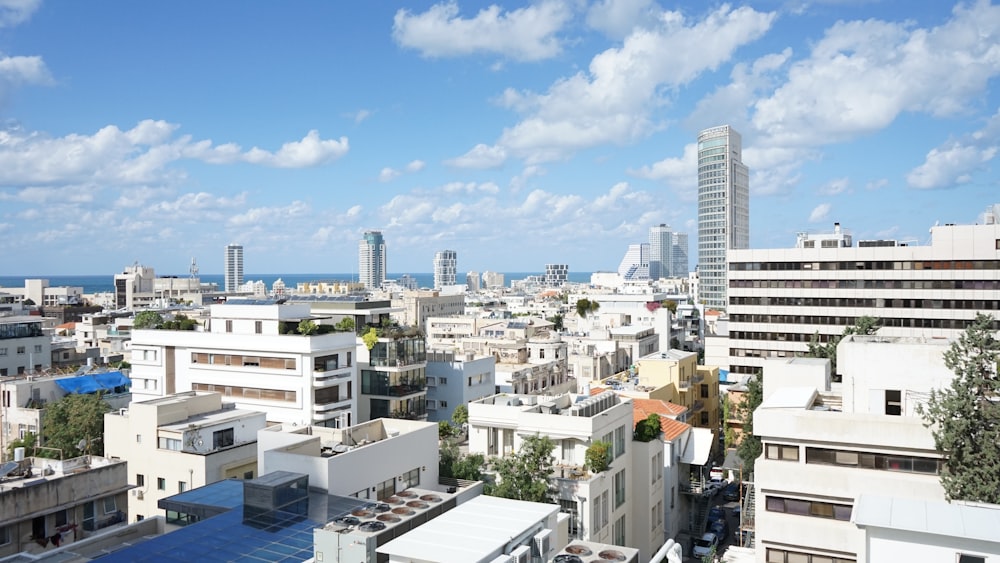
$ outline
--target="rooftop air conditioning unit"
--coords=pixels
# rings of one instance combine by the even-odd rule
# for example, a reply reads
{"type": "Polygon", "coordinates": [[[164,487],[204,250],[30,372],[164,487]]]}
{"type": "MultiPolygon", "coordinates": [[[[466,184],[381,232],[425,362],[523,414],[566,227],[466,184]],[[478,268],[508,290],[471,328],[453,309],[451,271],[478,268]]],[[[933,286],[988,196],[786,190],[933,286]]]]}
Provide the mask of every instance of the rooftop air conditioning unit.
{"type": "Polygon", "coordinates": [[[143,491],[139,490],[137,490],[135,495],[137,499],[138,500],[142,500],[144,499],[144,495],[143,491]]]}
{"type": "Polygon", "coordinates": [[[513,550],[510,554],[513,562],[520,563],[530,563],[530,559],[532,551],[530,547],[526,545],[522,545],[513,550]]]}
{"type": "Polygon", "coordinates": [[[532,556],[541,558],[544,562],[549,559],[549,553],[551,550],[551,530],[545,529],[540,532],[533,537],[532,548],[532,556]]]}

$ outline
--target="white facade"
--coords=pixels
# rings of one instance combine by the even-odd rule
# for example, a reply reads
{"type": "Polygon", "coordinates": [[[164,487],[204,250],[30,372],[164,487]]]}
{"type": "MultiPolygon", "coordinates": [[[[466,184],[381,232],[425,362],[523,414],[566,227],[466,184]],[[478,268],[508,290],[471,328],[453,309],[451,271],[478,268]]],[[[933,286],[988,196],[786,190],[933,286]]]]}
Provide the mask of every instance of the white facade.
{"type": "Polygon", "coordinates": [[[466,275],[466,286],[468,291],[479,291],[482,286],[481,279],[479,273],[475,271],[469,271],[466,275]]]}
{"type": "Polygon", "coordinates": [[[699,300],[707,306],[722,309],[727,308],[727,250],[749,248],[749,170],[742,160],[741,136],[727,125],[704,130],[698,135],[698,238],[700,286],[699,300]]]}
{"type": "Polygon", "coordinates": [[[488,289],[499,288],[503,288],[505,285],[505,278],[504,274],[490,271],[485,271],[482,275],[483,286],[488,289]]]}
{"type": "Polygon", "coordinates": [[[114,291],[115,307],[119,309],[132,310],[152,305],[156,297],[154,284],[155,280],[155,270],[151,267],[146,267],[136,263],[131,266],[126,267],[123,272],[114,276],[115,292],[114,291]]]}
{"type": "Polygon", "coordinates": [[[136,484],[129,498],[129,518],[134,521],[159,514],[158,501],[186,490],[229,478],[251,479],[257,476],[257,432],[266,426],[265,413],[224,407],[220,393],[189,392],[130,404],[128,408],[105,414],[104,448],[106,456],[128,460],[129,482],[136,484]]]}
{"type": "Polygon", "coordinates": [[[457,252],[453,250],[444,250],[436,252],[433,263],[434,283],[434,289],[440,289],[446,286],[456,285],[457,281],[457,252]]]}
{"type": "Polygon", "coordinates": [[[386,245],[381,231],[366,231],[359,242],[358,265],[359,281],[368,290],[375,290],[380,288],[386,279],[386,245]]]}
{"type": "Polygon", "coordinates": [[[51,367],[51,337],[43,332],[44,318],[36,316],[9,316],[0,318],[0,376],[27,374],[38,372],[51,367]]]}
{"type": "Polygon", "coordinates": [[[391,300],[391,306],[395,309],[393,317],[403,326],[423,328],[428,317],[439,317],[465,314],[465,295],[460,293],[448,293],[440,291],[416,290],[408,290],[391,300]]]}
{"type": "Polygon", "coordinates": [[[808,363],[801,364],[805,372],[797,386],[775,387],[767,382],[772,373],[788,385],[796,384],[794,374],[781,371],[795,368],[792,362],[772,359],[764,365],[765,399],[754,415],[754,433],[761,438],[764,454],[755,464],[755,514],[757,562],[774,561],[783,554],[837,557],[845,561],[867,562],[865,531],[851,522],[860,495],[875,494],[924,501],[945,501],[939,478],[942,462],[930,432],[915,411],[931,390],[948,384],[952,377],[942,360],[947,341],[853,336],[844,339],[838,349],[838,363],[843,366],[843,387],[818,388],[816,382],[827,377],[808,363]]]}
{"type": "Polygon", "coordinates": [[[212,306],[208,332],[164,330],[135,330],[132,336],[132,393],[138,401],[191,390],[221,392],[224,402],[232,402],[242,409],[266,411],[269,421],[313,425],[343,426],[355,421],[357,416],[356,382],[358,371],[354,359],[357,341],[354,331],[305,336],[295,332],[299,321],[310,318],[310,303],[287,303],[279,305],[257,305],[227,304],[212,306]]]}
{"type": "Polygon", "coordinates": [[[619,265],[618,273],[622,280],[626,281],[641,280],[648,280],[651,276],[651,245],[647,243],[630,244],[623,258],[619,265]]]}
{"type": "Polygon", "coordinates": [[[843,231],[839,222],[834,224],[834,229],[832,233],[815,233],[801,232],[796,235],[796,248],[844,248],[853,246],[853,240],[851,235],[843,231]]]}
{"type": "Polygon", "coordinates": [[[568,282],[568,278],[569,266],[566,264],[546,264],[545,266],[544,283],[546,286],[557,287],[562,285],[568,282]]]}
{"type": "Polygon", "coordinates": [[[817,331],[824,342],[864,315],[878,318],[882,327],[877,334],[890,337],[954,337],[965,329],[978,312],[997,314],[1000,309],[1000,224],[939,226],[931,228],[931,244],[926,246],[802,248],[738,250],[730,252],[729,346],[734,352],[728,360],[732,373],[751,373],[764,364],[764,358],[803,355],[810,340],[817,331]]]}
{"type": "Polygon", "coordinates": [[[225,247],[224,262],[224,291],[230,293],[238,291],[244,282],[244,250],[242,245],[235,243],[231,243],[225,247]]]}
{"type": "Polygon", "coordinates": [[[473,353],[457,353],[453,351],[442,351],[428,350],[426,371],[427,379],[427,418],[428,422],[450,421],[455,407],[495,394],[495,369],[496,361],[493,356],[478,356],[473,353]]]}

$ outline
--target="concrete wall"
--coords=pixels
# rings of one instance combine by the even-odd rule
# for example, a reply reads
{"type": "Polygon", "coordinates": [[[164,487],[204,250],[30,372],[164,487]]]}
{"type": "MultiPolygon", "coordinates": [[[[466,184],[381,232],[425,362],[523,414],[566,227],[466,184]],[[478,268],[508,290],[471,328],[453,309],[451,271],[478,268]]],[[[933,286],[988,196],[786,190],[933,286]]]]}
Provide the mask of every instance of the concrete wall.
{"type": "Polygon", "coordinates": [[[870,563],[877,563],[903,561],[956,562],[958,553],[983,557],[987,563],[1000,563],[1000,540],[992,542],[890,529],[868,527],[866,560],[870,563]]]}

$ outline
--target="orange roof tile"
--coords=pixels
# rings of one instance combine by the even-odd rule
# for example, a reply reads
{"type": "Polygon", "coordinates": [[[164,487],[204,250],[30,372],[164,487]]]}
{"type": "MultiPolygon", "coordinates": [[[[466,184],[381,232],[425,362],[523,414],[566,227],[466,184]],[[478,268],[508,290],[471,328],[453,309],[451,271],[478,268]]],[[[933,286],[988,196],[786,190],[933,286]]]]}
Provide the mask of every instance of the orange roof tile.
{"type": "Polygon", "coordinates": [[[633,398],[633,425],[646,418],[651,414],[660,414],[660,422],[665,441],[671,441],[692,427],[690,425],[670,418],[682,414],[687,408],[667,401],[648,399],[633,398]]]}

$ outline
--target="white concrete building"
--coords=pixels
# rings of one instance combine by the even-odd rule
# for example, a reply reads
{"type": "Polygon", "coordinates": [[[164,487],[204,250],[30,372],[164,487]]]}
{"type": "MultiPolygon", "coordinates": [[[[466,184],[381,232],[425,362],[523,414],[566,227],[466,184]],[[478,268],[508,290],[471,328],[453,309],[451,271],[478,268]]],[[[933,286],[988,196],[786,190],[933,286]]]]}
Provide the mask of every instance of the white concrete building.
{"type": "Polygon", "coordinates": [[[456,315],[463,315],[465,311],[465,297],[463,293],[451,293],[435,290],[408,290],[392,297],[391,304],[395,312],[393,316],[400,325],[423,328],[426,324],[426,320],[431,317],[442,317],[456,315]]]}
{"type": "Polygon", "coordinates": [[[223,402],[235,403],[239,409],[266,411],[268,421],[294,423],[301,425],[346,426],[357,419],[356,385],[358,369],[355,360],[357,340],[354,332],[336,332],[307,336],[297,333],[298,322],[312,319],[309,303],[261,304],[233,300],[226,304],[212,305],[207,331],[133,330],[132,347],[132,392],[136,400],[150,399],[184,391],[219,391],[223,396],[223,402]]]}
{"type": "Polygon", "coordinates": [[[651,276],[650,251],[650,243],[642,243],[640,244],[630,244],[618,267],[618,274],[623,281],[649,280],[651,276]]]}
{"type": "Polygon", "coordinates": [[[438,289],[457,284],[457,252],[453,250],[443,250],[435,253],[433,264],[434,282],[434,288],[438,289]]]}
{"type": "Polygon", "coordinates": [[[4,376],[39,372],[51,366],[51,337],[43,331],[45,319],[37,316],[19,315],[15,316],[0,317],[0,377],[4,376]]]}
{"type": "Polygon", "coordinates": [[[244,249],[242,245],[237,243],[230,243],[225,247],[224,260],[224,291],[228,293],[236,292],[244,283],[244,249]]]}
{"type": "Polygon", "coordinates": [[[428,422],[450,421],[455,407],[495,394],[495,358],[491,356],[478,356],[473,353],[461,353],[453,351],[428,350],[426,371],[427,379],[427,418],[428,422]]]}
{"type": "Polygon", "coordinates": [[[764,365],[764,401],[754,414],[754,431],[762,441],[764,455],[755,462],[755,544],[759,563],[789,560],[883,561],[867,559],[865,531],[851,522],[859,497],[870,493],[920,501],[944,502],[944,492],[938,478],[944,462],[915,408],[927,399],[930,389],[948,385],[954,375],[944,366],[942,356],[948,342],[941,340],[853,336],[843,339],[838,349],[838,364],[842,366],[843,384],[831,384],[828,361],[811,359],[770,359],[764,365]]]}
{"type": "Polygon", "coordinates": [[[386,280],[387,259],[386,254],[386,244],[381,231],[371,230],[364,233],[363,238],[359,241],[358,266],[359,280],[368,291],[379,289],[386,280]]]}
{"type": "Polygon", "coordinates": [[[733,250],[729,254],[729,324],[730,372],[747,374],[758,370],[769,357],[790,357],[804,354],[816,331],[823,341],[840,334],[860,316],[878,317],[882,327],[879,336],[954,337],[965,329],[978,312],[997,314],[1000,307],[1000,224],[934,226],[929,246],[864,246],[863,242],[856,247],[733,250]]]}
{"type": "Polygon", "coordinates": [[[114,276],[115,294],[115,308],[125,310],[133,310],[152,306],[156,296],[154,289],[155,272],[154,268],[143,266],[137,262],[125,268],[123,272],[114,276]]]}
{"type": "Polygon", "coordinates": [[[129,518],[134,522],[160,513],[157,501],[175,494],[228,478],[252,479],[257,476],[257,432],[266,426],[265,412],[235,409],[232,403],[223,403],[221,394],[192,391],[144,401],[131,403],[128,407],[105,414],[104,449],[107,457],[128,460],[129,481],[136,484],[129,499],[129,518]]]}
{"type": "Polygon", "coordinates": [[[654,481],[651,469],[663,454],[660,443],[652,444],[634,442],[632,438],[633,424],[632,403],[608,391],[593,396],[570,394],[548,396],[502,394],[469,403],[469,452],[491,456],[503,456],[518,451],[527,436],[547,436],[557,444],[554,454],[557,465],[551,479],[558,502],[563,511],[571,515],[569,526],[569,537],[638,548],[648,557],[663,543],[662,520],[655,527],[647,520],[656,506],[662,511],[663,479],[654,481]],[[608,468],[600,473],[593,473],[585,466],[586,449],[596,441],[610,443],[612,460],[608,468]]]}
{"type": "Polygon", "coordinates": [[[551,287],[559,287],[568,282],[568,278],[569,266],[566,264],[545,264],[544,285],[551,287]]]}

